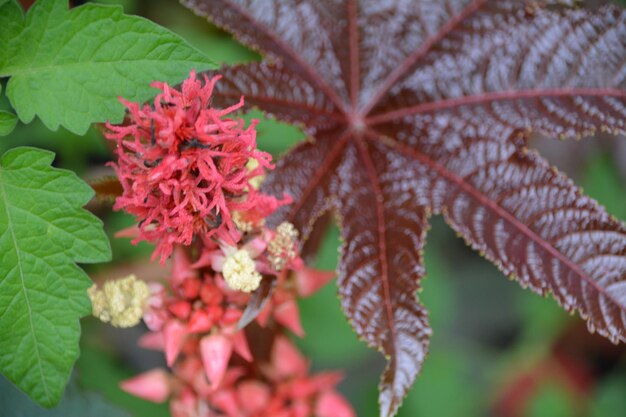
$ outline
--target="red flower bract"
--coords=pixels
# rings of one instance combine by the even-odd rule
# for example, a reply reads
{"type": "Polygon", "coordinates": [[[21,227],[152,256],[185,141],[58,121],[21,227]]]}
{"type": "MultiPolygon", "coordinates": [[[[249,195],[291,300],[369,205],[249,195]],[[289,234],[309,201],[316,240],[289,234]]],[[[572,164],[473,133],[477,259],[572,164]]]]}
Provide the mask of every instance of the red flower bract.
{"type": "Polygon", "coordinates": [[[146,240],[157,244],[153,257],[159,256],[162,263],[172,253],[174,243],[189,245],[196,233],[206,239],[214,237],[226,242],[235,242],[239,236],[232,217],[234,211],[245,211],[258,206],[257,201],[261,196],[250,183],[251,179],[272,168],[270,155],[256,149],[255,120],[246,128],[243,120],[225,117],[243,106],[243,96],[237,104],[224,109],[211,108],[211,94],[219,76],[210,79],[205,75],[202,83],[192,70],[189,78],[184,81],[180,92],[165,83],[156,82],[151,85],[163,91],[155,97],[153,106],[134,103],[119,99],[128,109],[128,119],[121,125],[106,124],[106,137],[117,142],[116,153],[119,161],[112,164],[125,192],[115,201],[115,210],[123,209],[136,216],[139,226],[139,235],[134,242],[146,240]],[[258,162],[249,165],[250,160],[258,162]],[[252,165],[256,168],[248,169],[252,165]]]}

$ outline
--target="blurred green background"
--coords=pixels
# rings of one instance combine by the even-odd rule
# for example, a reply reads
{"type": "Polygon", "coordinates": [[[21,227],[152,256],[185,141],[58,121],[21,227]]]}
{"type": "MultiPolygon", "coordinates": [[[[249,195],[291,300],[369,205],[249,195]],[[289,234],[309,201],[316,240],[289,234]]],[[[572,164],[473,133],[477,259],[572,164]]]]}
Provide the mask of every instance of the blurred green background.
{"type": "MultiPolygon", "coordinates": [[[[419,299],[428,308],[434,333],[429,354],[422,372],[400,412],[400,417],[626,417],[626,349],[587,332],[583,321],[565,313],[552,301],[534,295],[505,278],[493,266],[466,247],[439,218],[435,218],[426,249],[427,276],[419,299]]],[[[119,381],[163,362],[159,354],[139,350],[134,344],[142,329],[116,330],[88,318],[83,321],[82,351],[75,377],[62,404],[53,411],[40,409],[0,377],[0,417],[169,416],[167,406],[150,404],[127,395],[117,388],[119,381]]],[[[355,407],[359,417],[377,417],[377,382],[384,365],[382,357],[359,342],[341,313],[334,283],[330,284],[313,297],[300,301],[306,337],[297,342],[311,359],[314,369],[342,368],[347,376],[340,387],[355,407]]],[[[575,143],[536,138],[532,143],[553,163],[564,171],[619,219],[626,220],[626,139],[600,137],[575,143]]],[[[142,15],[175,31],[217,62],[232,63],[259,59],[258,55],[239,45],[228,35],[197,17],[174,1],[109,0],[100,2],[121,4],[127,13],[142,15]]],[[[0,153],[12,147],[25,144],[51,149],[57,153],[56,165],[74,170],[85,178],[94,178],[108,172],[103,164],[112,158],[102,136],[94,129],[81,138],[62,129],[53,133],[36,121],[26,126],[20,125],[10,136],[0,139],[0,153]]],[[[151,250],[147,245],[131,246],[126,239],[113,239],[114,232],[132,223],[132,219],[120,213],[113,213],[107,205],[92,207],[105,221],[113,245],[115,265],[88,269],[92,275],[117,277],[118,270],[142,261],[151,250]]],[[[298,129],[263,118],[258,111],[246,117],[262,119],[259,129],[259,146],[277,157],[304,136],[298,129]]],[[[335,269],[340,241],[337,228],[333,227],[327,234],[317,260],[317,267],[335,269]]],[[[6,98],[0,98],[0,108],[7,108],[6,98]]]]}

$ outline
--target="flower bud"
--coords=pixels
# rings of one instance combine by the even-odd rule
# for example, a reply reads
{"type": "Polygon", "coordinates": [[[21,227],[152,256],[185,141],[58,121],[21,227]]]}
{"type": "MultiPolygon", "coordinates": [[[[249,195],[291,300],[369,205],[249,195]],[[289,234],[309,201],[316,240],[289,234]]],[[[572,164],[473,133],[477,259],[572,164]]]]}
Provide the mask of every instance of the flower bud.
{"type": "Polygon", "coordinates": [[[251,292],[259,287],[262,276],[256,270],[254,262],[249,253],[245,250],[238,250],[226,258],[222,268],[222,273],[225,281],[230,288],[234,290],[246,292],[251,292]]]}

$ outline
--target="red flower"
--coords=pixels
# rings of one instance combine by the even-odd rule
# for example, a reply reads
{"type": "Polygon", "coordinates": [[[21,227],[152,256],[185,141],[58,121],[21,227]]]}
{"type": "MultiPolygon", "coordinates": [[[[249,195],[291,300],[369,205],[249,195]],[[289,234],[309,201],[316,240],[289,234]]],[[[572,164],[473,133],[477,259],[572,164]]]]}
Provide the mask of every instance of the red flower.
{"type": "Polygon", "coordinates": [[[169,398],[173,417],[265,417],[354,417],[354,412],[334,388],[341,376],[336,373],[309,374],[309,364],[284,334],[288,330],[303,335],[295,296],[310,296],[333,276],[305,268],[299,253],[298,231],[287,221],[272,229],[266,225],[266,218],[279,207],[292,201],[287,195],[281,200],[260,193],[256,187],[266,168],[273,168],[268,154],[256,150],[255,122],[246,128],[242,121],[224,117],[243,106],[243,101],[223,110],[210,107],[211,94],[218,77],[198,81],[193,72],[178,91],[163,83],[152,83],[163,92],[157,96],[152,106],[123,101],[129,112],[127,124],[117,126],[107,124],[107,138],[117,141],[118,162],[113,164],[124,190],[114,206],[135,215],[139,223],[135,241],[146,240],[157,244],[153,257],[160,256],[162,264],[173,252],[172,272],[166,285],[152,284],[143,312],[145,322],[151,331],[139,341],[142,346],[163,351],[172,374],[156,370],[124,382],[121,388],[147,400],[161,402],[169,398]],[[274,279],[275,291],[256,320],[256,325],[262,336],[253,340],[272,346],[271,358],[254,357],[246,332],[237,326],[251,296],[264,279],[274,279]]]}
{"type": "Polygon", "coordinates": [[[115,209],[123,209],[136,216],[139,224],[139,235],[134,242],[145,240],[158,244],[153,257],[160,256],[161,263],[171,254],[174,244],[190,245],[195,235],[199,234],[206,238],[215,237],[231,244],[238,240],[239,233],[233,220],[233,211],[246,212],[268,206],[273,210],[283,203],[270,196],[261,195],[249,181],[263,174],[265,168],[272,168],[270,155],[256,149],[256,120],[246,128],[242,119],[233,119],[225,117],[243,106],[243,98],[236,104],[223,110],[210,107],[211,94],[219,76],[210,79],[204,75],[204,83],[198,80],[192,70],[190,77],[182,83],[182,92],[156,81],[153,86],[162,90],[156,97],[152,106],[133,103],[120,99],[129,111],[127,122],[121,125],[107,124],[106,138],[117,141],[117,163],[112,163],[125,192],[116,200],[115,209]],[[252,170],[245,167],[251,160],[256,162],[252,170]]]}

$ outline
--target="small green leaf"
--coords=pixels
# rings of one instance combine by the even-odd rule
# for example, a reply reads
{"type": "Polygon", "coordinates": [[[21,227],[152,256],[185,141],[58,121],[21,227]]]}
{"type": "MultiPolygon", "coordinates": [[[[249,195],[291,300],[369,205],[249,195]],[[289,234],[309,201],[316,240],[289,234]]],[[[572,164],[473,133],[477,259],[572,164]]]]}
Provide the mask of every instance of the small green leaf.
{"type": "Polygon", "coordinates": [[[177,83],[186,77],[192,68],[199,71],[214,67],[210,60],[175,34],[143,18],[124,15],[120,7],[90,4],[67,10],[67,0],[40,0],[28,10],[23,28],[18,36],[12,36],[14,29],[0,28],[0,38],[8,42],[8,53],[4,62],[0,54],[0,76],[11,76],[7,88],[7,94],[21,121],[29,123],[37,114],[48,128],[55,130],[62,125],[72,132],[83,134],[91,123],[109,120],[116,123],[122,120],[124,109],[118,100],[119,96],[135,101],[145,101],[157,92],[148,85],[155,80],[177,83]]]}
{"type": "Polygon", "coordinates": [[[17,123],[17,117],[12,113],[0,110],[0,136],[5,136],[11,133],[15,127],[17,123]]]}
{"type": "Polygon", "coordinates": [[[99,219],[81,208],[93,196],[93,190],[70,171],[55,169],[50,166],[55,154],[51,152],[22,147],[7,151],[0,160],[0,372],[39,403],[47,407],[55,405],[60,399],[79,351],[78,346],[80,331],[79,318],[89,313],[91,308],[86,291],[91,281],[75,262],[89,263],[107,261],[110,257],[110,248],[99,219]]]}

